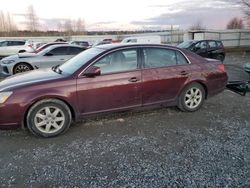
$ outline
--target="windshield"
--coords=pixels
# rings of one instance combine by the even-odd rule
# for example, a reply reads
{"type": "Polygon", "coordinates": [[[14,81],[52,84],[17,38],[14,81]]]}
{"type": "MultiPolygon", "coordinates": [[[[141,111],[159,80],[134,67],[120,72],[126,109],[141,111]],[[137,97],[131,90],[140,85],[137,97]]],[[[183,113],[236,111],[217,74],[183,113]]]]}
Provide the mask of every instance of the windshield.
{"type": "Polygon", "coordinates": [[[186,41],[184,42],[180,43],[182,44],[177,45],[177,47],[182,48],[188,48],[195,42],[193,41],[186,41]]]}
{"type": "Polygon", "coordinates": [[[64,73],[68,74],[72,74],[85,64],[90,60],[99,54],[105,51],[103,50],[105,49],[96,48],[93,48],[86,50],[74,57],[69,60],[60,66],[59,69],[64,73]]]}

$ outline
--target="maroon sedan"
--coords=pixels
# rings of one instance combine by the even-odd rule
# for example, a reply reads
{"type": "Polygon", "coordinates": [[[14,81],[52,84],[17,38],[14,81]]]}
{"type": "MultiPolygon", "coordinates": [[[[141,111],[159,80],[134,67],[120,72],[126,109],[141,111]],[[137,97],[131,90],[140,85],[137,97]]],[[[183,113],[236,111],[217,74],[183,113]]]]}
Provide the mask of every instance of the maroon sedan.
{"type": "Polygon", "coordinates": [[[136,44],[123,45],[119,44],[112,44],[95,47],[85,51],[71,59],[61,66],[50,69],[41,69],[25,73],[10,77],[0,82],[0,127],[10,127],[8,128],[20,126],[27,127],[34,134],[45,137],[50,137],[58,135],[66,131],[69,127],[72,121],[76,121],[89,115],[108,112],[122,111],[155,104],[171,106],[176,105],[183,111],[196,111],[202,106],[204,99],[219,93],[223,91],[227,82],[227,75],[221,62],[216,60],[205,59],[191,52],[179,48],[162,45],[136,44]]]}

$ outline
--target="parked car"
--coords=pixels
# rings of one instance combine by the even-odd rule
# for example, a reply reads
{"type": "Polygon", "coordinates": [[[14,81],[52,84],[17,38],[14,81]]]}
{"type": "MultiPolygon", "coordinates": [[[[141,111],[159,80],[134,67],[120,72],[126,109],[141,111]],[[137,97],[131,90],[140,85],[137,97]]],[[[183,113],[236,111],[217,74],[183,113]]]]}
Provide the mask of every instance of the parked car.
{"type": "Polygon", "coordinates": [[[208,58],[217,59],[223,62],[225,58],[225,51],[223,43],[221,41],[211,40],[204,40],[198,41],[193,40],[189,41],[186,41],[178,45],[177,47],[186,49],[190,50],[195,53],[203,57],[208,58]]]}
{"type": "Polygon", "coordinates": [[[112,41],[105,41],[101,40],[103,41],[97,41],[91,46],[93,47],[107,44],[112,44],[112,41]]]}
{"type": "Polygon", "coordinates": [[[62,64],[74,56],[81,52],[85,50],[87,48],[84,48],[72,45],[60,44],[62,45],[53,45],[43,50],[36,54],[32,53],[21,53],[4,58],[0,61],[1,71],[3,75],[8,76],[10,75],[19,73],[29,71],[34,69],[51,67],[53,66],[62,64]]]}
{"type": "Polygon", "coordinates": [[[10,128],[22,125],[36,135],[46,137],[50,137],[58,135],[66,131],[69,127],[72,121],[76,121],[89,115],[111,112],[122,111],[150,105],[155,105],[178,106],[181,110],[192,112],[198,110],[202,105],[204,100],[223,91],[227,82],[227,74],[224,68],[224,64],[217,60],[213,60],[205,59],[197,55],[186,50],[164,45],[116,45],[115,44],[91,48],[76,56],[60,66],[48,69],[41,69],[10,77],[0,82],[0,126],[5,126],[10,128]]]}
{"type": "Polygon", "coordinates": [[[69,44],[66,42],[49,42],[51,43],[47,43],[42,45],[34,50],[33,53],[37,53],[41,51],[50,46],[54,45],[65,44],[69,44]]]}
{"type": "Polygon", "coordinates": [[[85,41],[72,41],[68,43],[71,44],[80,46],[88,48],[90,46],[89,42],[85,41]]]}
{"type": "Polygon", "coordinates": [[[31,51],[33,50],[32,43],[31,41],[19,40],[3,40],[1,41],[0,42],[0,58],[1,60],[4,56],[5,57],[16,54],[20,52],[31,51]]]}
{"type": "Polygon", "coordinates": [[[122,40],[121,43],[133,43],[148,44],[161,44],[161,37],[159,36],[135,36],[133,37],[128,37],[122,40]]]}

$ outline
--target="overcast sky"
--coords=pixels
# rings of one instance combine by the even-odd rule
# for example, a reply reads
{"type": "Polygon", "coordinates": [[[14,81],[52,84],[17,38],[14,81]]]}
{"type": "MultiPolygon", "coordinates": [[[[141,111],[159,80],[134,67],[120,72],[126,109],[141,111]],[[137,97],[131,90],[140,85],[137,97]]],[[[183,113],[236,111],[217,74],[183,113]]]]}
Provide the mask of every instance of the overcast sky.
{"type": "Polygon", "coordinates": [[[242,13],[237,2],[239,0],[87,0],[71,0],[67,1],[45,0],[0,0],[1,3],[0,10],[13,14],[15,19],[22,28],[21,23],[24,18],[23,14],[25,14],[28,6],[32,4],[38,16],[40,19],[42,29],[56,29],[59,22],[65,19],[72,19],[83,18],[85,21],[87,30],[110,29],[118,30],[127,29],[162,29],[167,28],[172,24],[184,29],[197,22],[201,21],[206,28],[211,29],[224,29],[228,21],[233,17],[242,17],[242,13]]]}

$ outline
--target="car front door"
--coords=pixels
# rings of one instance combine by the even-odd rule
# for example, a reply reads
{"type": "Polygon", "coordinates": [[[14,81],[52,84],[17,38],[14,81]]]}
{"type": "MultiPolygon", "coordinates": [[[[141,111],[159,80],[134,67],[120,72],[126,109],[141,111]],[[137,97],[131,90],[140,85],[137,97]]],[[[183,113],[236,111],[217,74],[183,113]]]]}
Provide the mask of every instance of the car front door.
{"type": "Polygon", "coordinates": [[[141,71],[138,65],[138,58],[139,58],[137,49],[128,49],[124,50],[120,50],[110,53],[106,55],[91,66],[100,67],[101,71],[101,75],[93,77],[80,76],[77,81],[78,103],[81,114],[88,114],[115,110],[119,110],[141,106],[141,71]]]}
{"type": "Polygon", "coordinates": [[[182,54],[181,52],[175,50],[163,48],[154,48],[150,47],[150,48],[143,48],[144,63],[144,67],[142,70],[142,80],[143,84],[142,89],[142,105],[148,105],[167,102],[175,101],[178,94],[181,89],[188,78],[192,73],[190,67],[191,66],[187,60],[182,54]]]}

